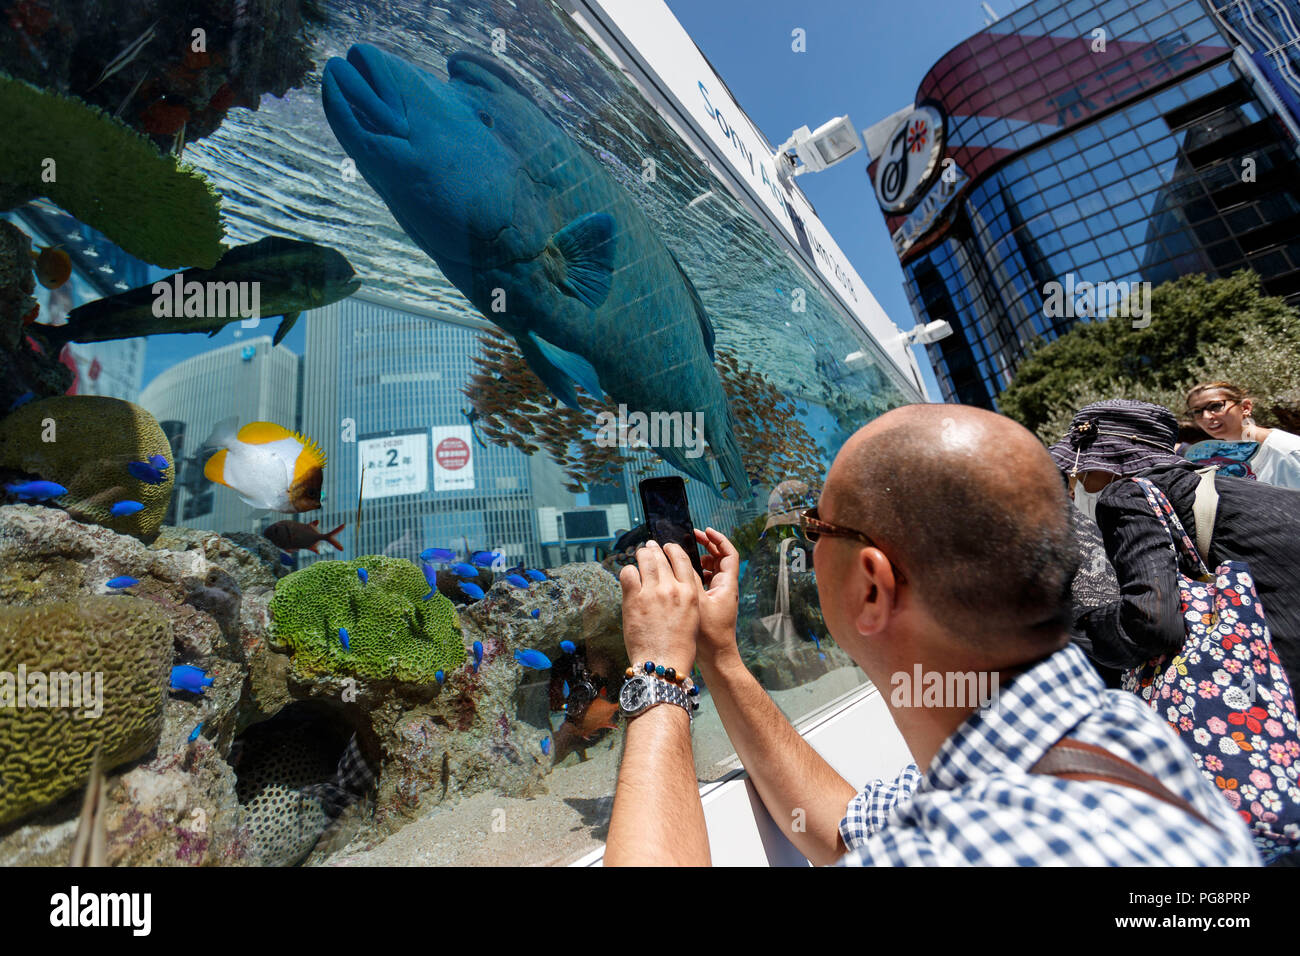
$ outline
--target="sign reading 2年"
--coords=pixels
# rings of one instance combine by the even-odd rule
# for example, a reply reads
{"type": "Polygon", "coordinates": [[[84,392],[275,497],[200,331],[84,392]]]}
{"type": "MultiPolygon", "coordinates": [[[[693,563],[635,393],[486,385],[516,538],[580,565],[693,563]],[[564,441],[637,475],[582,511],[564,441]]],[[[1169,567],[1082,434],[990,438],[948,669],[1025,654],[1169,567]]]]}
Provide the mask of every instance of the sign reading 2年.
{"type": "Polygon", "coordinates": [[[358,443],[359,462],[364,468],[363,499],[368,500],[398,495],[424,493],[428,488],[428,436],[424,429],[360,437],[358,443]]]}

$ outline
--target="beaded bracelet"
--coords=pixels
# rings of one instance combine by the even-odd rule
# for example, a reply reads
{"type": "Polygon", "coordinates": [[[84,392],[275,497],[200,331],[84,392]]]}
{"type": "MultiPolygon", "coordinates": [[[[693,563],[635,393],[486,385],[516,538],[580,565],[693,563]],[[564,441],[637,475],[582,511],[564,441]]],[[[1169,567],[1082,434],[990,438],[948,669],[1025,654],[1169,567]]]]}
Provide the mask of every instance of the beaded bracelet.
{"type": "Polygon", "coordinates": [[[631,678],[642,672],[649,676],[656,676],[682,687],[691,699],[692,710],[698,710],[699,706],[698,698],[699,690],[689,676],[678,674],[675,669],[661,664],[657,665],[651,661],[647,661],[642,664],[631,666],[625,670],[625,677],[631,678]]]}

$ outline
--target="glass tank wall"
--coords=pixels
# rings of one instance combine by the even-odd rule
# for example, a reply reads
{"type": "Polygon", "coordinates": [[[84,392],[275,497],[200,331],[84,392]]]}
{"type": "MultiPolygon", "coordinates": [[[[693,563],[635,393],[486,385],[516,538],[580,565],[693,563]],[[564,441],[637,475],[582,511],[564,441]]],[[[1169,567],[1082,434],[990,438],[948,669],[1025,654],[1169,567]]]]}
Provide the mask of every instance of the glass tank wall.
{"type": "MultiPolygon", "coordinates": [[[[822,477],[845,438],[875,415],[920,397],[813,276],[729,192],[557,4],[286,0],[18,3],[0,42],[0,122],[10,131],[0,166],[2,357],[0,577],[0,864],[62,863],[96,754],[109,783],[107,861],[112,864],[567,863],[599,845],[608,821],[624,724],[615,706],[625,667],[617,573],[646,534],[637,483],[652,476],[681,477],[695,525],[723,529],[743,555],[738,639],[748,664],[793,720],[856,688],[865,678],[825,631],[809,551],[793,538],[794,512],[815,502],[822,477]],[[788,610],[777,605],[781,561],[788,566],[788,610]]],[[[700,781],[720,777],[733,753],[704,689],[693,736],[700,781]]]]}

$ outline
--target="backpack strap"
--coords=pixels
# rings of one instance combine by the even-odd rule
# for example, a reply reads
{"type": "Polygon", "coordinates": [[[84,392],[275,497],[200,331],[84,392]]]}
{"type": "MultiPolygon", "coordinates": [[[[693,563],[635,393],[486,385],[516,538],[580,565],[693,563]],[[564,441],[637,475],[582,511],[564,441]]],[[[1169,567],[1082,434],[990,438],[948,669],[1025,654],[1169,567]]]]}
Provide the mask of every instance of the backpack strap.
{"type": "Polygon", "coordinates": [[[1209,566],[1209,549],[1217,513],[1219,497],[1215,484],[1215,475],[1217,467],[1213,466],[1197,470],[1200,478],[1195,494],[1193,512],[1195,527],[1197,550],[1205,564],[1209,566]]]}
{"type": "Polygon", "coordinates": [[[1105,749],[1067,736],[1059,741],[1030,769],[1030,773],[1049,775],[1075,780],[1094,780],[1112,783],[1139,790],[1180,810],[1208,826],[1215,826],[1189,803],[1172,792],[1155,778],[1105,749]]]}

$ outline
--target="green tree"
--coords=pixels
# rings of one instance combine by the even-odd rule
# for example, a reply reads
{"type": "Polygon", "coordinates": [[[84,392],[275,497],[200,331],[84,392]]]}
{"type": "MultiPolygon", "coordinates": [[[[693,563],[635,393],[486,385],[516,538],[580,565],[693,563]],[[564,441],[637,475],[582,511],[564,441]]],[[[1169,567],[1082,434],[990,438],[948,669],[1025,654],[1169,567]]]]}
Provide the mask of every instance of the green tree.
{"type": "Polygon", "coordinates": [[[1049,442],[1059,440],[1075,410],[1089,403],[1112,398],[1130,398],[1161,403],[1181,415],[1187,389],[1206,380],[1226,380],[1242,386],[1259,399],[1256,417],[1261,423],[1295,427],[1293,419],[1300,408],[1300,315],[1280,298],[1264,295],[1258,274],[1244,270],[1228,278],[1212,280],[1198,274],[1167,282],[1153,290],[1149,325],[1135,329],[1133,319],[1120,317],[1081,323],[1053,342],[1036,346],[1022,362],[1011,385],[998,398],[1001,410],[1049,442]]]}

